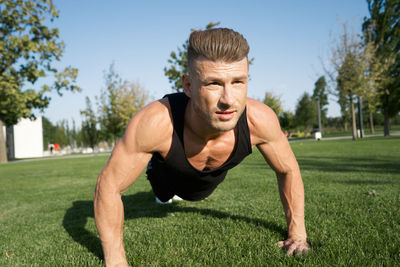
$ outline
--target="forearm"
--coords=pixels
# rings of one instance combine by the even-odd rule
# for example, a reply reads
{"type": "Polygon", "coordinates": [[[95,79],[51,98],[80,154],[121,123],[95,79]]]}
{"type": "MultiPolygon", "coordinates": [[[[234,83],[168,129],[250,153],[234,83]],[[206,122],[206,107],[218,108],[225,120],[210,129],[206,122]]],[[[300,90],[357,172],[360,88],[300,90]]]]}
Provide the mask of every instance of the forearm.
{"type": "Polygon", "coordinates": [[[106,186],[99,183],[96,188],[94,200],[94,207],[96,227],[97,227],[101,241],[103,249],[105,262],[107,266],[127,266],[124,247],[123,246],[123,227],[124,215],[123,204],[121,199],[121,195],[118,191],[112,190],[106,186]]]}
{"type": "Polygon", "coordinates": [[[288,229],[288,237],[297,240],[305,240],[307,237],[305,226],[304,217],[304,188],[302,180],[299,172],[290,172],[292,173],[281,174],[277,174],[280,195],[284,211],[285,212],[288,229]]]}

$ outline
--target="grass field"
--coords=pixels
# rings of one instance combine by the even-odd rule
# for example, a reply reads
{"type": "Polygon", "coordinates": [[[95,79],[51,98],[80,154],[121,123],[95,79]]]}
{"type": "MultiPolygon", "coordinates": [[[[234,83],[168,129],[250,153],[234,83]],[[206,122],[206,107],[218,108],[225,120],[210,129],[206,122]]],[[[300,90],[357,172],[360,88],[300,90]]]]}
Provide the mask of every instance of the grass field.
{"type": "MultiPolygon", "coordinates": [[[[240,165],[229,173],[227,178],[208,199],[200,202],[181,202],[166,206],[156,205],[148,183],[143,175],[123,196],[125,207],[124,240],[129,263],[134,266],[369,266],[400,266],[400,137],[386,138],[370,138],[355,142],[351,140],[293,143],[292,147],[300,164],[306,192],[306,223],[312,251],[306,256],[287,257],[275,244],[286,237],[286,225],[280,202],[275,175],[264,162],[257,150],[240,165]]],[[[97,176],[107,158],[107,156],[17,162],[0,166],[0,266],[102,266],[102,253],[94,222],[92,197],[97,176]]]]}

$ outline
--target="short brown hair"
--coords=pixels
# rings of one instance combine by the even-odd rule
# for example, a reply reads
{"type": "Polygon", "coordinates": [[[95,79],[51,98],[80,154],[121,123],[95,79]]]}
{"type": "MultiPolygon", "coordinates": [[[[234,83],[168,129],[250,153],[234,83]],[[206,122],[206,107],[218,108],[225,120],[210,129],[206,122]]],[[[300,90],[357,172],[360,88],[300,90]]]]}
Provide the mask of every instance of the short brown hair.
{"type": "Polygon", "coordinates": [[[190,34],[188,50],[188,70],[190,73],[194,60],[202,56],[210,60],[215,61],[222,60],[220,61],[231,62],[239,61],[246,57],[247,59],[250,48],[245,38],[239,33],[231,29],[225,28],[213,28],[215,29],[199,30],[194,31],[190,34]]]}

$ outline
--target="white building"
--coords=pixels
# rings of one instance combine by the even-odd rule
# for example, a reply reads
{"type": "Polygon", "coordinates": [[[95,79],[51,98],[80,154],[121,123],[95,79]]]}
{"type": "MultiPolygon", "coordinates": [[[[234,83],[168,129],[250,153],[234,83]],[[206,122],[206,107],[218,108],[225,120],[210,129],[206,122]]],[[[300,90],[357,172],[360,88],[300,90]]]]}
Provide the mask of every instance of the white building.
{"type": "Polygon", "coordinates": [[[35,120],[25,119],[20,119],[16,125],[5,128],[6,135],[7,153],[8,159],[13,159],[41,157],[43,156],[43,137],[42,118],[40,117],[35,120]]]}

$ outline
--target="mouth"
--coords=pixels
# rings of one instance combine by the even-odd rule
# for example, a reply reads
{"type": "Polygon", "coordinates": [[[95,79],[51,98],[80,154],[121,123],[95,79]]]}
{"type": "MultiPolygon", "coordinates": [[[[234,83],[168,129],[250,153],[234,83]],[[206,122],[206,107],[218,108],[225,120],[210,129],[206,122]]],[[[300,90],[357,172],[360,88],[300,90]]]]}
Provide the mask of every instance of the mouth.
{"type": "Polygon", "coordinates": [[[237,112],[233,110],[228,110],[226,111],[216,111],[216,113],[219,119],[224,120],[229,120],[233,118],[235,113],[237,112]]]}

